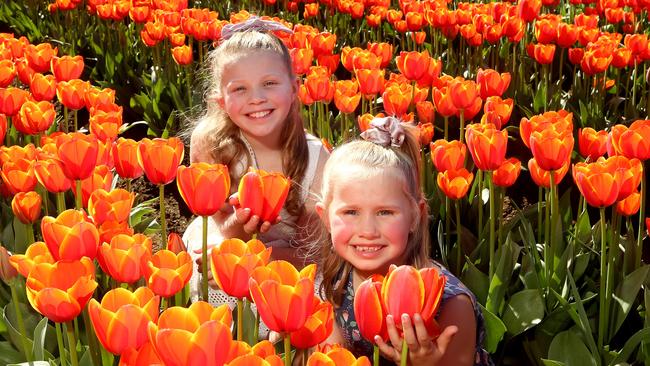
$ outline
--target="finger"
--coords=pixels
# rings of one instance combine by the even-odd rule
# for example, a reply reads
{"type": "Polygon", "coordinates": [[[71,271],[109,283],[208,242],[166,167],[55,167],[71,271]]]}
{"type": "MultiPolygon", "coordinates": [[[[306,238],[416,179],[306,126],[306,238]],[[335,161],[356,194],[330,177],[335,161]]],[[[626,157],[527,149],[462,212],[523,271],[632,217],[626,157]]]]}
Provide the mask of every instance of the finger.
{"type": "Polygon", "coordinates": [[[239,206],[239,204],[238,193],[236,192],[230,196],[228,200],[229,204],[235,206],[239,206]]]}
{"type": "Polygon", "coordinates": [[[374,340],[377,345],[380,352],[385,358],[390,359],[398,363],[400,359],[400,355],[398,351],[384,341],[379,335],[375,336],[374,340]]]}
{"type": "Polygon", "coordinates": [[[419,350],[420,346],[417,339],[416,334],[411,322],[410,318],[408,314],[402,314],[402,327],[404,338],[408,347],[410,352],[415,352],[419,350]]]}
{"type": "Polygon", "coordinates": [[[431,346],[431,339],[423,319],[420,314],[414,314],[413,319],[413,325],[415,330],[415,334],[419,344],[426,349],[431,346]]]}
{"type": "Polygon", "coordinates": [[[394,349],[401,353],[402,340],[398,330],[395,324],[395,321],[392,315],[387,315],[386,320],[387,328],[390,341],[394,349]]]}
{"type": "MultiPolygon", "coordinates": [[[[207,253],[209,254],[211,252],[212,248],[216,246],[216,244],[211,244],[207,246],[207,253]]],[[[193,250],[193,252],[196,254],[202,254],[203,252],[202,248],[198,248],[193,250]]]]}
{"type": "Polygon", "coordinates": [[[240,208],[235,211],[235,215],[236,221],[240,224],[245,224],[249,219],[251,214],[251,210],[248,208],[240,208]]]}
{"type": "Polygon", "coordinates": [[[243,226],[244,230],[247,234],[251,234],[257,232],[258,227],[260,219],[257,215],[253,215],[243,226]]]}
{"type": "Polygon", "coordinates": [[[260,226],[260,233],[264,233],[270,230],[270,229],[272,225],[270,222],[266,221],[260,226]]]}
{"type": "Polygon", "coordinates": [[[208,282],[208,284],[211,288],[216,289],[218,288],[218,284],[217,283],[214,279],[210,279],[208,282]]]}
{"type": "Polygon", "coordinates": [[[447,326],[440,335],[435,342],[437,350],[441,354],[445,354],[447,348],[453,337],[458,331],[458,327],[454,326],[447,326]]]}

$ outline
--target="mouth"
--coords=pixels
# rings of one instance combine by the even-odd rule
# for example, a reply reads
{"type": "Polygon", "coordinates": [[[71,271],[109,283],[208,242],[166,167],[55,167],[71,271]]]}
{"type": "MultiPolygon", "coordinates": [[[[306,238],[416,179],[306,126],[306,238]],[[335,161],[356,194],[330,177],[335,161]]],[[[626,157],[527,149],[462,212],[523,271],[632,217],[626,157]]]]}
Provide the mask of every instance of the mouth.
{"type": "Polygon", "coordinates": [[[380,245],[351,245],[353,249],[357,252],[362,253],[375,253],[379,251],[385,247],[386,246],[380,245]]]}
{"type": "Polygon", "coordinates": [[[264,118],[271,114],[274,111],[271,109],[266,109],[268,110],[259,111],[246,114],[247,117],[251,119],[259,119],[264,118]]]}

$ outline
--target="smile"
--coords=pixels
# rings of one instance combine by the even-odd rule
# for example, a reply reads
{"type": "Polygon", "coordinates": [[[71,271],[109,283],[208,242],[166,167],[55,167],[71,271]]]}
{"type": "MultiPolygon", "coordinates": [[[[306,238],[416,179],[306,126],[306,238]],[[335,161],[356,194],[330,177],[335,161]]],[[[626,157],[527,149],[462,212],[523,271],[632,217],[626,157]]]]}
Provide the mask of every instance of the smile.
{"type": "Polygon", "coordinates": [[[384,246],[378,245],[354,245],[352,246],[356,251],[366,253],[373,253],[378,251],[382,249],[384,246]]]}
{"type": "Polygon", "coordinates": [[[270,110],[260,111],[256,112],[247,114],[247,115],[249,118],[258,119],[263,118],[269,115],[272,111],[272,110],[268,109],[270,110]]]}

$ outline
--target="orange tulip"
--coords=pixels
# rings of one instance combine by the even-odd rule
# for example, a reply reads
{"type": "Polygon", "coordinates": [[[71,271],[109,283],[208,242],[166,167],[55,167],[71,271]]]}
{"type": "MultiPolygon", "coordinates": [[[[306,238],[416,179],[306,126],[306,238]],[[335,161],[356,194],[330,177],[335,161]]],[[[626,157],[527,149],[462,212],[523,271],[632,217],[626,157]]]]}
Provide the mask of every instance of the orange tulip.
{"type": "Polygon", "coordinates": [[[466,110],[472,107],[480,96],[479,86],[474,81],[470,80],[454,79],[449,84],[449,95],[454,106],[459,110],[466,110]]]}
{"type": "Polygon", "coordinates": [[[333,331],[333,325],[334,321],[332,304],[326,301],[322,301],[315,297],[314,298],[314,302],[313,313],[309,316],[301,329],[290,333],[291,344],[300,349],[308,349],[317,345],[326,340],[333,331]]]}
{"type": "Polygon", "coordinates": [[[2,165],[2,170],[0,170],[0,176],[11,194],[15,194],[19,192],[25,192],[32,191],[35,189],[37,181],[34,173],[33,162],[26,159],[19,159],[15,161],[8,161],[2,165]]]}
{"type": "Polygon", "coordinates": [[[5,88],[10,85],[13,81],[16,75],[16,71],[14,63],[11,59],[0,59],[0,88],[5,88]]]}
{"type": "Polygon", "coordinates": [[[119,234],[110,239],[110,244],[105,242],[99,247],[98,256],[98,261],[103,271],[119,282],[128,283],[133,283],[139,280],[144,274],[144,266],[152,254],[152,242],[150,238],[141,234],[128,235],[124,234],[119,234]]]}
{"type": "Polygon", "coordinates": [[[458,109],[453,102],[448,86],[441,88],[433,88],[433,101],[437,112],[444,117],[449,117],[454,115],[458,113],[458,109]]]}
{"type": "MultiPolygon", "coordinates": [[[[311,99],[317,102],[322,101],[328,103],[333,97],[334,91],[334,87],[332,82],[329,78],[329,71],[326,71],[324,75],[318,74],[314,74],[310,72],[305,79],[304,84],[311,99]]],[[[312,66],[312,71],[314,68],[312,66]]]]}
{"type": "Polygon", "coordinates": [[[98,148],[98,143],[97,138],[93,135],[87,135],[77,132],[59,136],[56,141],[58,152],[58,157],[63,164],[63,170],[67,177],[72,180],[82,180],[88,178],[93,172],[97,160],[98,148]]]}
{"type": "Polygon", "coordinates": [[[528,23],[532,22],[538,15],[541,9],[542,5],[542,0],[520,0],[517,4],[516,12],[517,16],[523,20],[528,23]]]}
{"type": "Polygon", "coordinates": [[[110,243],[113,237],[120,234],[130,235],[134,235],[134,230],[128,226],[128,222],[107,221],[102,224],[98,226],[99,239],[99,243],[110,243]]]}
{"type": "Polygon", "coordinates": [[[503,163],[499,168],[494,171],[493,177],[493,181],[496,186],[504,187],[505,188],[513,185],[517,179],[520,173],[521,169],[521,162],[516,158],[509,158],[503,162],[503,163]]]}
{"type": "Polygon", "coordinates": [[[368,50],[377,56],[381,57],[381,62],[379,68],[383,69],[387,67],[392,60],[393,56],[393,45],[389,43],[384,42],[380,43],[371,43],[369,42],[367,46],[368,50]]]}
{"type": "Polygon", "coordinates": [[[573,130],[572,118],[573,114],[561,109],[560,111],[552,111],[546,112],[540,115],[536,115],[528,119],[524,117],[521,119],[520,126],[520,135],[524,144],[528,147],[530,147],[530,137],[533,131],[541,132],[546,129],[552,129],[559,132],[565,132],[573,130]]]}
{"type": "Polygon", "coordinates": [[[382,113],[378,113],[376,116],[372,114],[368,113],[367,113],[357,117],[357,121],[359,126],[360,131],[362,132],[368,129],[370,125],[370,122],[375,118],[381,118],[386,116],[382,113]]]}
{"type": "Polygon", "coordinates": [[[365,96],[375,95],[381,92],[383,92],[385,79],[384,80],[385,73],[385,69],[360,69],[355,72],[359,85],[359,92],[365,96]]]}
{"type": "Polygon", "coordinates": [[[90,110],[89,127],[90,133],[96,136],[101,141],[109,141],[111,142],[116,139],[123,122],[123,109],[119,106],[113,103],[114,104],[100,105],[97,107],[91,107],[90,110]]]}
{"type": "Polygon", "coordinates": [[[56,47],[52,48],[51,44],[47,43],[41,43],[37,45],[30,44],[26,46],[25,51],[25,56],[27,60],[30,67],[37,72],[42,73],[46,72],[50,70],[50,63],[53,57],[57,55],[58,51],[56,47]]]}
{"type": "Polygon", "coordinates": [[[19,117],[14,120],[14,124],[17,130],[28,135],[34,135],[42,133],[48,130],[54,122],[56,116],[56,112],[53,104],[47,101],[36,102],[26,101],[21,108],[18,115],[19,117]]]}
{"type": "MultiPolygon", "coordinates": [[[[355,73],[360,70],[365,69],[380,69],[383,60],[382,57],[368,50],[360,50],[354,52],[350,52],[351,61],[353,69],[355,73]]],[[[343,52],[341,57],[343,59],[343,52]]]]}
{"type": "Polygon", "coordinates": [[[292,66],[293,70],[296,75],[302,75],[308,72],[313,63],[314,53],[312,49],[299,48],[295,48],[290,50],[291,60],[292,58],[292,66]]]}
{"type": "Polygon", "coordinates": [[[594,49],[587,48],[582,59],[580,64],[581,68],[585,73],[587,75],[593,75],[604,72],[606,71],[612,61],[613,57],[613,50],[609,50],[605,47],[598,47],[594,49]]]}
{"type": "Polygon", "coordinates": [[[321,32],[313,37],[311,41],[311,47],[313,50],[316,57],[323,54],[332,54],[334,48],[336,44],[337,36],[334,34],[327,32],[321,32]]]}
{"type": "Polygon", "coordinates": [[[78,110],[85,107],[85,96],[86,92],[90,87],[90,83],[79,79],[74,79],[67,81],[61,81],[57,83],[56,92],[58,100],[66,107],[73,110],[78,110]]]}
{"type": "Polygon", "coordinates": [[[23,104],[28,100],[29,96],[29,92],[25,91],[25,90],[13,87],[7,88],[0,88],[0,113],[4,114],[7,116],[13,116],[18,113],[23,104]]]}
{"type": "Polygon", "coordinates": [[[50,158],[52,159],[39,160],[34,163],[34,169],[35,175],[39,183],[40,183],[45,187],[48,192],[55,193],[65,192],[70,189],[72,182],[64,173],[63,169],[63,165],[61,161],[55,158],[50,158]]]}
{"type": "Polygon", "coordinates": [[[143,139],[139,142],[137,154],[138,163],[145,173],[148,180],[152,183],[158,185],[164,185],[169,183],[174,180],[178,167],[184,156],[184,146],[181,140],[175,136],[167,139],[156,138],[152,140],[147,138],[143,139]]]}
{"type": "Polygon", "coordinates": [[[120,137],[115,142],[112,147],[112,154],[114,161],[115,169],[117,173],[121,178],[130,179],[138,178],[144,174],[144,170],[138,163],[137,157],[138,143],[137,141],[120,137]]]}
{"type": "Polygon", "coordinates": [[[190,65],[192,62],[192,48],[186,45],[182,45],[184,46],[173,47],[171,51],[172,52],[172,56],[175,62],[179,65],[190,65]]]}
{"type": "Polygon", "coordinates": [[[437,174],[437,182],[438,186],[445,195],[451,199],[454,200],[460,199],[466,195],[471,185],[473,178],[473,174],[464,168],[461,168],[457,170],[450,170],[442,171],[437,174]]]}
{"type": "Polygon", "coordinates": [[[504,162],[507,146],[508,134],[506,130],[497,130],[493,124],[473,124],[467,126],[466,135],[467,146],[475,164],[480,170],[496,170],[504,162]]]}
{"type": "Polygon", "coordinates": [[[382,94],[384,109],[387,115],[396,116],[400,117],[406,114],[411,103],[412,93],[412,87],[405,83],[403,88],[397,85],[392,85],[386,88],[382,94]]]}
{"type": "Polygon", "coordinates": [[[36,147],[32,144],[28,144],[23,147],[17,145],[13,145],[9,147],[0,146],[0,165],[10,161],[17,161],[21,159],[32,161],[36,159],[36,147]]]}
{"type": "Polygon", "coordinates": [[[5,138],[8,126],[7,122],[7,118],[4,114],[0,114],[0,142],[4,142],[4,138],[5,138]]]}
{"type": "MultiPolygon", "coordinates": [[[[280,366],[284,365],[284,361],[280,357],[276,355],[271,355],[264,358],[254,354],[245,354],[237,357],[231,361],[226,364],[226,366],[280,366]]],[[[304,4],[307,5],[318,5],[318,3],[314,3],[312,4],[304,4]]]]}
{"type": "Polygon", "coordinates": [[[623,156],[610,156],[605,162],[609,169],[616,172],[619,185],[619,194],[616,201],[620,201],[637,191],[643,175],[643,165],[640,160],[635,158],[629,159],[623,156]]]}
{"type": "Polygon", "coordinates": [[[542,169],[550,171],[560,169],[570,157],[573,150],[574,142],[573,135],[569,132],[561,132],[551,129],[546,129],[540,132],[536,131],[531,134],[530,139],[530,147],[533,155],[539,165],[542,169]]]}
{"type": "Polygon", "coordinates": [[[31,191],[27,192],[18,192],[13,198],[11,204],[12,210],[15,216],[24,224],[32,224],[40,217],[42,200],[40,195],[36,192],[31,191]]]}
{"type": "Polygon", "coordinates": [[[578,163],[573,166],[573,174],[574,180],[585,200],[591,206],[600,208],[610,206],[616,202],[619,192],[620,186],[617,178],[617,174],[608,167],[604,158],[602,158],[593,163],[578,163]]]}
{"type": "Polygon", "coordinates": [[[484,70],[479,68],[477,75],[477,81],[476,81],[480,88],[480,97],[484,100],[492,96],[501,96],[507,89],[510,83],[511,77],[508,72],[499,74],[496,70],[488,69],[484,70]]]}
{"type": "Polygon", "coordinates": [[[102,105],[103,106],[115,105],[115,90],[108,88],[100,89],[96,87],[90,87],[87,91],[85,95],[85,101],[86,107],[89,111],[93,108],[98,108],[102,109],[102,105]]]}
{"type": "Polygon", "coordinates": [[[536,185],[546,188],[550,188],[550,182],[551,174],[553,174],[553,180],[555,185],[558,185],[562,180],[568,171],[570,163],[569,161],[566,161],[564,165],[559,169],[551,172],[543,169],[538,165],[534,157],[528,161],[528,169],[531,176],[536,185]]]}
{"type": "Polygon", "coordinates": [[[637,120],[630,125],[630,127],[625,130],[621,128],[619,142],[620,149],[622,154],[630,158],[636,158],[643,161],[650,159],[650,120],[637,120]]]}
{"type": "Polygon", "coordinates": [[[534,44],[532,43],[527,45],[526,50],[529,56],[535,60],[538,63],[542,65],[549,64],[553,61],[555,50],[555,44],[534,44]]]}
{"type": "Polygon", "coordinates": [[[287,261],[272,261],[267,266],[257,268],[251,277],[249,284],[251,296],[256,305],[261,318],[270,329],[279,332],[291,332],[300,329],[305,323],[313,309],[313,282],[315,274],[315,265],[309,265],[299,272],[287,261]]]}
{"type": "Polygon", "coordinates": [[[30,272],[34,266],[40,263],[46,263],[53,264],[55,261],[50,252],[47,246],[44,242],[35,242],[28,246],[25,254],[14,254],[9,259],[10,264],[24,277],[27,278],[30,272]]]}
{"type": "Polygon", "coordinates": [[[230,327],[232,320],[230,309],[224,304],[216,308],[205,302],[200,301],[192,304],[189,308],[178,307],[172,307],[164,311],[160,316],[157,324],[149,322],[149,337],[156,352],[166,366],[187,366],[194,365],[215,366],[224,365],[229,359],[233,342],[230,327]]]}
{"type": "Polygon", "coordinates": [[[400,72],[409,80],[415,81],[420,79],[425,73],[429,65],[429,61],[430,57],[428,51],[419,52],[414,51],[410,52],[406,52],[402,51],[396,59],[396,63],[400,72]]]}
{"type": "Polygon", "coordinates": [[[54,56],[51,60],[51,70],[54,75],[58,81],[69,81],[73,79],[79,79],[83,72],[84,66],[84,61],[82,56],[72,56],[64,55],[66,56],[58,57],[54,56]]]}
{"type": "Polygon", "coordinates": [[[491,96],[486,99],[484,106],[484,116],[487,115],[488,123],[493,123],[499,129],[508,122],[512,112],[514,103],[513,99],[508,99],[504,100],[497,96],[491,96]]]}
{"type": "Polygon", "coordinates": [[[108,191],[100,188],[91,193],[88,202],[88,211],[95,223],[99,225],[107,221],[116,221],[120,222],[127,221],[135,198],[134,194],[123,189],[115,189],[108,191]]]}
{"type": "Polygon", "coordinates": [[[640,208],[640,192],[634,192],[626,198],[617,202],[616,206],[616,210],[619,215],[624,216],[631,216],[637,214],[640,208]]]}
{"type": "Polygon", "coordinates": [[[239,239],[234,238],[225,240],[218,246],[213,248],[210,254],[210,264],[213,276],[219,287],[228,295],[238,298],[250,298],[249,284],[249,280],[256,267],[264,266],[268,263],[271,253],[271,247],[267,248],[260,240],[251,240],[246,243],[239,239]]]}
{"type": "Polygon", "coordinates": [[[153,290],[155,294],[165,297],[169,297],[180,291],[188,282],[192,273],[192,260],[190,256],[187,252],[183,252],[176,254],[168,250],[160,250],[151,257],[144,269],[144,273],[147,280],[147,286],[153,290]]]}
{"type": "Polygon", "coordinates": [[[148,325],[150,321],[156,324],[158,316],[160,298],[154,295],[152,291],[145,287],[139,287],[133,292],[123,288],[117,288],[109,291],[103,296],[101,303],[92,298],[88,304],[88,312],[96,334],[103,347],[108,351],[116,355],[120,355],[128,349],[138,349],[148,341],[148,325]]]}
{"type": "MultiPolygon", "coordinates": [[[[429,101],[422,101],[416,103],[416,109],[419,121],[423,124],[431,125],[434,121],[435,117],[435,109],[433,103],[429,101]]],[[[431,129],[431,136],[433,136],[433,129],[431,129]]],[[[426,143],[430,142],[430,138],[426,143]]]]}
{"type": "Polygon", "coordinates": [[[177,233],[172,232],[168,235],[167,242],[167,247],[166,249],[173,252],[173,253],[177,254],[183,251],[187,251],[187,248],[180,235],[177,233]]]}
{"type": "Polygon", "coordinates": [[[44,75],[36,72],[32,78],[29,84],[32,95],[35,100],[40,101],[51,101],[56,94],[56,78],[52,75],[44,75]]]}
{"type": "Polygon", "coordinates": [[[326,354],[319,352],[314,352],[309,358],[307,362],[307,366],[369,366],[372,364],[367,357],[363,356],[357,359],[351,352],[344,348],[335,348],[326,354]]]}
{"type": "Polygon", "coordinates": [[[22,58],[15,59],[15,65],[17,74],[19,79],[22,84],[26,85],[30,85],[32,78],[37,72],[31,68],[27,60],[23,56],[22,58]]]}
{"type": "Polygon", "coordinates": [[[463,168],[467,150],[465,144],[457,140],[454,140],[449,142],[443,139],[440,139],[430,144],[431,158],[434,165],[439,172],[449,170],[457,170],[463,168]]]}
{"type": "Polygon", "coordinates": [[[381,288],[384,278],[382,275],[373,275],[361,283],[355,292],[354,303],[354,316],[360,332],[364,338],[374,344],[374,337],[378,335],[384,340],[388,339],[386,320],[386,310],[381,297],[381,288]]]}
{"type": "MultiPolygon", "coordinates": [[[[113,180],[113,176],[112,172],[108,166],[104,165],[96,166],[93,172],[89,177],[81,181],[82,203],[84,207],[88,207],[88,203],[91,193],[99,189],[102,189],[107,191],[111,189],[111,187],[113,180]]],[[[77,193],[76,189],[73,192],[76,198],[77,193]]]]}
{"type": "Polygon", "coordinates": [[[7,284],[8,284],[18,275],[18,271],[10,264],[10,259],[11,255],[4,246],[0,246],[0,279],[7,284]]]}
{"type": "Polygon", "coordinates": [[[84,256],[94,259],[96,257],[99,237],[97,229],[87,216],[84,211],[69,209],[59,214],[56,218],[49,216],[45,216],[41,222],[41,231],[45,242],[55,260],[76,260],[84,256]]]}
{"type": "Polygon", "coordinates": [[[199,216],[211,216],[218,212],[223,205],[230,192],[230,177],[227,166],[220,164],[211,164],[200,162],[202,163],[193,163],[188,167],[182,165],[178,167],[176,180],[179,192],[192,213],[199,216]]]}
{"type": "Polygon", "coordinates": [[[256,215],[263,221],[274,221],[277,217],[287,197],[290,186],[290,180],[286,178],[280,173],[269,173],[263,170],[257,170],[250,168],[248,172],[241,178],[238,189],[239,202],[242,207],[251,209],[251,215],[256,215]]]}
{"type": "Polygon", "coordinates": [[[121,353],[120,359],[119,366],[140,366],[163,365],[163,363],[155,352],[153,347],[151,341],[147,340],[139,349],[128,348],[121,353]]]}
{"type": "Polygon", "coordinates": [[[591,160],[595,160],[604,155],[607,150],[607,140],[608,134],[606,130],[597,131],[592,128],[588,127],[587,128],[579,129],[578,134],[579,150],[581,155],[586,158],[590,158],[591,160]]]}
{"type": "Polygon", "coordinates": [[[561,47],[566,48],[570,48],[574,45],[578,38],[579,28],[574,25],[561,22],[557,27],[557,33],[563,35],[557,38],[557,44],[561,47]]]}
{"type": "Polygon", "coordinates": [[[70,321],[79,315],[92,295],[98,284],[95,280],[95,268],[90,258],[82,258],[75,261],[66,260],[60,261],[53,264],[41,263],[34,266],[30,272],[26,282],[27,298],[34,309],[54,322],[65,322],[70,321]]]}

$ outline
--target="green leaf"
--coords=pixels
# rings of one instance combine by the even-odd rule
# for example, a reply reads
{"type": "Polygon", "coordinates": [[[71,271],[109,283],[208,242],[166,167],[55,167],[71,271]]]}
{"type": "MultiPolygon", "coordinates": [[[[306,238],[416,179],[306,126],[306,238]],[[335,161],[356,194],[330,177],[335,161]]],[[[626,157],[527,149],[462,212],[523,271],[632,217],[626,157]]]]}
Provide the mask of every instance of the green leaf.
{"type": "Polygon", "coordinates": [[[620,352],[609,364],[611,366],[619,365],[621,362],[628,361],[632,353],[642,341],[650,341],[650,328],[646,327],[638,331],[627,340],[620,352]]]}
{"type": "Polygon", "coordinates": [[[31,362],[27,362],[17,363],[6,365],[9,366],[49,366],[50,364],[49,362],[45,361],[33,361],[31,362]]]}
{"type": "Polygon", "coordinates": [[[562,332],[555,336],[555,337],[551,343],[548,354],[549,359],[562,362],[568,366],[595,366],[598,364],[589,350],[582,340],[579,333],[572,328],[570,330],[562,332]]]}
{"type": "Polygon", "coordinates": [[[508,303],[504,311],[502,319],[507,328],[509,333],[513,335],[517,335],[540,323],[544,317],[544,303],[540,292],[536,289],[527,289],[513,294],[508,303]]]}
{"type": "MultiPolygon", "coordinates": [[[[19,333],[14,324],[17,324],[16,316],[14,308],[14,304],[11,302],[2,309],[2,316],[7,326],[9,339],[17,349],[22,349],[21,337],[26,337],[28,349],[33,349],[33,341],[26,336],[19,333]]],[[[32,311],[28,305],[19,302],[19,308],[22,314],[27,334],[34,334],[34,331],[42,320],[42,316],[32,311]]],[[[44,359],[54,358],[51,353],[56,348],[56,344],[53,329],[50,333],[52,337],[46,337],[44,344],[44,359]]]]}
{"type": "Polygon", "coordinates": [[[464,272],[462,281],[474,294],[479,302],[485,305],[488,295],[489,281],[489,277],[478,269],[469,259],[466,263],[467,268],[464,272]]]}
{"type": "Polygon", "coordinates": [[[35,359],[40,360],[45,359],[45,343],[47,332],[48,319],[43,317],[36,327],[34,331],[34,341],[32,349],[32,353],[35,359]]]}
{"type": "Polygon", "coordinates": [[[496,314],[501,313],[504,303],[505,294],[518,258],[521,249],[510,240],[506,240],[505,244],[497,250],[495,257],[498,260],[494,275],[491,280],[485,308],[496,314]]]}
{"type": "Polygon", "coordinates": [[[13,222],[13,228],[15,237],[14,246],[15,253],[25,253],[27,246],[32,243],[28,243],[27,225],[21,222],[18,217],[14,217],[13,222]]]}
{"type": "Polygon", "coordinates": [[[538,83],[537,90],[534,95],[533,104],[533,109],[536,113],[541,111],[547,104],[547,87],[543,80],[538,83]]]}
{"type": "Polygon", "coordinates": [[[481,310],[483,314],[485,321],[485,326],[487,335],[485,341],[485,350],[491,353],[495,352],[506,331],[506,327],[499,317],[494,314],[481,305],[479,304],[481,310]]]}
{"type": "Polygon", "coordinates": [[[621,283],[618,286],[612,297],[612,316],[610,320],[610,330],[609,334],[613,337],[620,328],[632,307],[641,287],[647,279],[650,265],[644,265],[625,277],[621,283]]]}
{"type": "Polygon", "coordinates": [[[25,356],[12,345],[11,342],[5,341],[0,341],[0,363],[4,364],[8,364],[20,362],[25,359],[25,356]]]}
{"type": "Polygon", "coordinates": [[[557,361],[545,359],[542,359],[543,364],[546,366],[565,366],[565,363],[557,361]]]}
{"type": "Polygon", "coordinates": [[[587,210],[585,210],[579,214],[575,225],[576,235],[576,240],[582,244],[586,244],[593,241],[593,234],[592,229],[587,210]]]}

